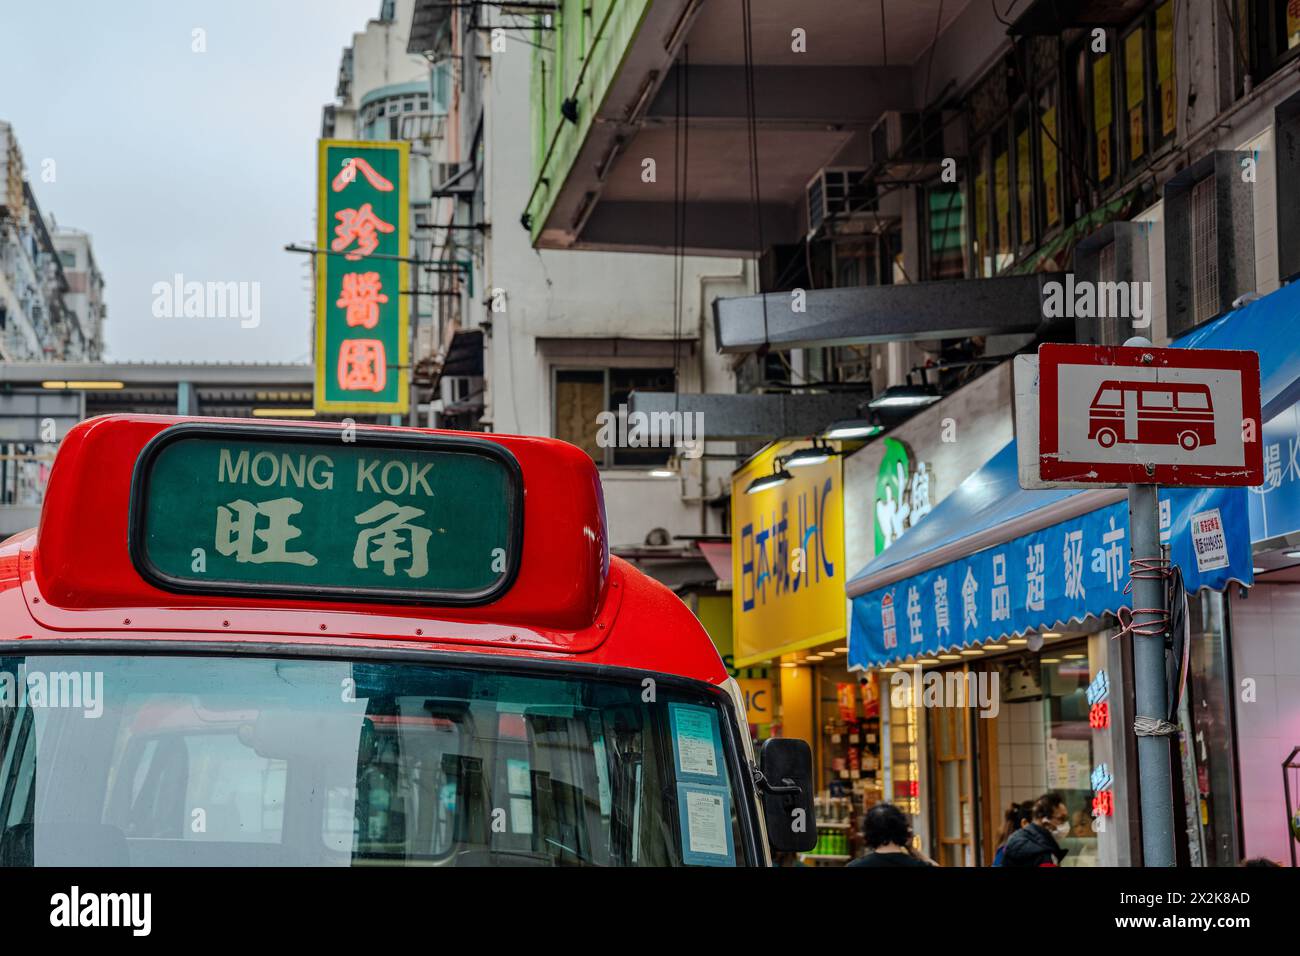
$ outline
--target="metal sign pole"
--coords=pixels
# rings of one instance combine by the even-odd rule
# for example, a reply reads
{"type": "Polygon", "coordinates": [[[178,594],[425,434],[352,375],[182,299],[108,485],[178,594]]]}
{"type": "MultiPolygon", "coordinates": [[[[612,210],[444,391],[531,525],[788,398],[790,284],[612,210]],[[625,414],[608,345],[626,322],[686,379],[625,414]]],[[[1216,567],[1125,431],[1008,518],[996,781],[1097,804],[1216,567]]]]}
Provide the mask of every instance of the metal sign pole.
{"type": "MultiPolygon", "coordinates": [[[[1144,337],[1133,337],[1120,347],[1070,343],[1045,343],[1039,347],[1037,375],[1017,358],[1017,438],[1038,442],[1032,452],[1019,456],[1020,484],[1026,488],[1102,485],[1128,488],[1130,553],[1129,606],[1118,609],[1124,636],[1132,637],[1140,814],[1144,865],[1165,868],[1176,864],[1172,738],[1181,731],[1168,694],[1167,660],[1171,613],[1166,605],[1171,582],[1182,579],[1161,550],[1157,485],[1211,488],[1258,485],[1264,477],[1262,444],[1241,429],[1241,423],[1262,421],[1258,354],[1237,350],[1157,348],[1144,337]]],[[[1192,527],[1181,528],[1175,550],[1185,562],[1185,535],[1191,537],[1198,572],[1203,552],[1214,551],[1217,568],[1227,565],[1227,532],[1218,508],[1188,518],[1192,527]]],[[[1072,560],[1080,560],[1076,542],[1072,560]]]]}
{"type": "Polygon", "coordinates": [[[1164,575],[1151,569],[1161,566],[1157,485],[1129,485],[1129,501],[1133,611],[1132,625],[1137,746],[1139,770],[1139,790],[1144,866],[1175,866],[1174,817],[1169,736],[1165,638],[1168,627],[1164,575]]]}

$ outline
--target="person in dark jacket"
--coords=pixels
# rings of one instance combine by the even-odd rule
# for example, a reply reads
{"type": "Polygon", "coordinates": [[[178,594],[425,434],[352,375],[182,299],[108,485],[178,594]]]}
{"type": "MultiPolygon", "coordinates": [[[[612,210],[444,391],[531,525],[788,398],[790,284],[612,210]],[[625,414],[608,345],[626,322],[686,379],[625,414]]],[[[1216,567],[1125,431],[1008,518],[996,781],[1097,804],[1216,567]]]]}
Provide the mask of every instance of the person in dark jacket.
{"type": "Polygon", "coordinates": [[[922,867],[933,865],[919,856],[911,849],[912,831],[906,817],[898,807],[887,803],[880,803],[870,808],[864,816],[864,834],[869,853],[851,862],[847,866],[874,867],[922,867]]]}
{"type": "Polygon", "coordinates": [[[1007,843],[1012,835],[1032,822],[1034,801],[1027,800],[1022,802],[1012,803],[1005,815],[1003,828],[999,836],[999,841],[992,865],[997,866],[1002,866],[1007,843]]]}
{"type": "Polygon", "coordinates": [[[1058,866],[1068,851],[1060,847],[1057,840],[1066,836],[1070,830],[1068,809],[1063,798],[1057,792],[1043,794],[1034,804],[1032,822],[1012,834],[1005,847],[1001,865],[1009,867],[1027,867],[1058,866]]]}

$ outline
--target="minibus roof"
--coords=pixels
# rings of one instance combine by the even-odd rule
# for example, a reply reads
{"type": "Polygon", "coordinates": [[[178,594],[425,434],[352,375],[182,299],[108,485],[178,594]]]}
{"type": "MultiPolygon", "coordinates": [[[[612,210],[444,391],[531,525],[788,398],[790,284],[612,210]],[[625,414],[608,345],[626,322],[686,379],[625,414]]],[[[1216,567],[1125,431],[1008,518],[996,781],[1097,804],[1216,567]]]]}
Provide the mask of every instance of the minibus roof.
{"type": "Polygon", "coordinates": [[[0,544],[0,619],[16,637],[395,646],[567,660],[648,670],[720,683],[728,678],[717,651],[693,614],[671,591],[609,554],[601,483],[592,459],[573,445],[546,438],[333,424],[115,415],[83,421],[63,439],[49,479],[38,531],[0,544]],[[409,528],[397,521],[414,504],[435,515],[430,567],[415,568],[409,528]],[[258,524],[241,525],[272,493],[294,502],[280,513],[279,563],[258,564],[278,516],[257,513],[258,524]],[[310,510],[381,500],[382,509],[310,523],[310,510]],[[493,575],[466,557],[492,545],[493,575]],[[327,544],[343,559],[331,561],[303,554],[327,544]],[[203,515],[203,537],[195,540],[189,515],[203,515]],[[214,510],[217,530],[213,549],[189,547],[210,538],[214,510]],[[414,582],[419,581],[440,577],[438,588],[414,582]],[[373,488],[379,499],[356,497],[373,488]]]}

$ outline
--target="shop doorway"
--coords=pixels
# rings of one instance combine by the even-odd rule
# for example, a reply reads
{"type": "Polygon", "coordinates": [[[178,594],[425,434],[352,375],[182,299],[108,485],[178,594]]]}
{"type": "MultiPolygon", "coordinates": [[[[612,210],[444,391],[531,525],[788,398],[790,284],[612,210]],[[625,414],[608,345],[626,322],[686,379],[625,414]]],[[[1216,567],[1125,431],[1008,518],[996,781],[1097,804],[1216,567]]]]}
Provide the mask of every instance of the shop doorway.
{"type": "MultiPolygon", "coordinates": [[[[932,706],[928,708],[930,725],[929,729],[933,746],[933,769],[932,778],[935,782],[935,860],[942,866],[974,866],[974,799],[971,771],[970,708],[966,706],[932,706]]],[[[965,680],[966,668],[944,673],[959,675],[965,680]]]]}

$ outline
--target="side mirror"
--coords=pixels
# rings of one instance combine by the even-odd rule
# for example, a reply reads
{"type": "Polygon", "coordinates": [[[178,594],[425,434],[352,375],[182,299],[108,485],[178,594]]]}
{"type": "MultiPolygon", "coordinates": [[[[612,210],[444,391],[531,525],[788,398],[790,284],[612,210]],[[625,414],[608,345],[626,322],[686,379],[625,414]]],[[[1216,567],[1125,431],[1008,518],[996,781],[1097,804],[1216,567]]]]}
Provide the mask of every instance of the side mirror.
{"type": "Polygon", "coordinates": [[[778,852],[807,852],[812,850],[818,841],[814,805],[812,755],[808,742],[794,738],[770,738],[763,743],[760,753],[760,778],[758,782],[770,848],[778,852]]]}

